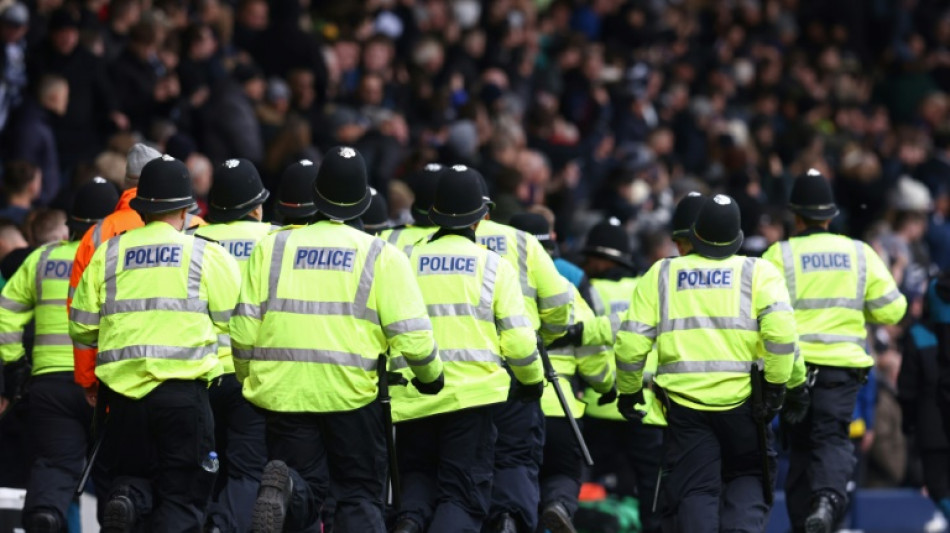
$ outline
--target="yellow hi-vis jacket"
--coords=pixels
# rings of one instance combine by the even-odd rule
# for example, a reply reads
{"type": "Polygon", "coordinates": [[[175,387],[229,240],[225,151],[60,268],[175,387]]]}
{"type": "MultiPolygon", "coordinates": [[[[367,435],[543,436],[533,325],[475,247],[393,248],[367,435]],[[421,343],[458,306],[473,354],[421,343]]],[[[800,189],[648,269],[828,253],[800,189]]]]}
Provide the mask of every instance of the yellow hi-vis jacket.
{"type": "MultiPolygon", "coordinates": [[[[445,376],[445,387],[437,396],[422,395],[412,385],[391,388],[394,420],[407,420],[479,406],[505,402],[509,391],[511,379],[500,364],[504,359],[518,381],[528,385],[543,380],[543,370],[537,349],[536,335],[525,313],[523,300],[514,269],[497,255],[458,235],[448,235],[414,248],[411,263],[430,317],[445,376]]],[[[392,358],[391,367],[407,373],[408,362],[404,356],[392,358]]]]}
{"type": "MultiPolygon", "coordinates": [[[[547,350],[572,413],[575,418],[585,415],[585,403],[577,399],[572,392],[571,378],[579,371],[582,378],[588,385],[601,394],[609,392],[613,388],[615,370],[612,349],[612,345],[566,347],[547,350]]],[[[540,406],[547,417],[564,417],[564,413],[551,383],[546,383],[540,406]]],[[[578,322],[586,322],[594,319],[594,314],[577,289],[573,287],[575,318],[578,322]]],[[[588,402],[587,409],[596,406],[596,402],[588,402]]]]}
{"type": "Polygon", "coordinates": [[[405,227],[385,230],[379,234],[380,238],[396,247],[408,256],[411,256],[414,247],[425,243],[439,228],[435,226],[424,226],[410,225],[405,227]]]}
{"type": "Polygon", "coordinates": [[[478,242],[508,261],[516,269],[524,298],[526,310],[534,328],[539,331],[543,340],[547,344],[564,335],[569,325],[573,324],[574,320],[572,284],[558,273],[553,261],[535,237],[517,229],[488,220],[482,220],[477,227],[476,234],[478,242]]]}
{"type": "Polygon", "coordinates": [[[0,298],[0,357],[4,363],[12,363],[25,355],[22,337],[24,327],[35,318],[35,338],[32,356],[32,375],[39,375],[55,372],[73,372],[73,357],[72,342],[68,333],[68,316],[66,312],[66,300],[73,261],[80,241],[48,243],[32,252],[3,288],[0,298]]]}
{"type": "Polygon", "coordinates": [[[902,319],[906,311],[907,303],[887,268],[872,248],[863,242],[822,231],[809,231],[802,235],[775,244],[768,249],[763,257],[784,272],[799,334],[800,349],[806,363],[849,368],[862,368],[872,366],[873,360],[866,352],[866,323],[895,324],[902,319]]]}
{"type": "MultiPolygon", "coordinates": [[[[213,224],[198,227],[188,230],[197,237],[208,239],[215,242],[225,248],[238,263],[243,280],[247,270],[248,259],[259,241],[270,232],[278,230],[278,226],[255,221],[240,220],[227,223],[213,224]]],[[[222,365],[224,373],[234,373],[234,368],[229,334],[220,333],[218,341],[218,355],[222,365]]]]}
{"type": "Polygon", "coordinates": [[[69,333],[74,341],[87,345],[98,345],[95,373],[98,379],[115,392],[134,399],[142,398],[166,380],[210,380],[223,373],[217,354],[218,335],[228,333],[228,320],[237,300],[240,280],[239,266],[221,246],[181,233],[165,222],[151,222],[145,226],[113,238],[96,250],[78,285],[70,313],[69,333]]]}
{"type": "Polygon", "coordinates": [[[298,229],[278,231],[265,237],[256,247],[249,260],[237,307],[231,320],[231,337],[236,377],[243,382],[243,395],[252,403],[264,409],[281,412],[333,412],[355,410],[377,399],[377,358],[391,349],[405,357],[413,373],[425,383],[435,380],[442,371],[426,307],[411,270],[408,257],[384,241],[335,221],[320,221],[298,229]]]}
{"type": "MultiPolygon", "coordinates": [[[[750,369],[757,360],[764,359],[765,379],[772,384],[787,384],[796,363],[796,336],[793,312],[789,303],[787,290],[779,272],[772,264],[760,259],[737,256],[716,260],[693,255],[658,261],[638,282],[628,311],[619,331],[615,347],[619,394],[641,391],[646,358],[656,342],[658,354],[658,367],[654,380],[677,403],[694,409],[714,411],[731,409],[743,403],[751,393],[750,369]]],[[[804,377],[804,365],[798,357],[799,373],[804,377]]]]}

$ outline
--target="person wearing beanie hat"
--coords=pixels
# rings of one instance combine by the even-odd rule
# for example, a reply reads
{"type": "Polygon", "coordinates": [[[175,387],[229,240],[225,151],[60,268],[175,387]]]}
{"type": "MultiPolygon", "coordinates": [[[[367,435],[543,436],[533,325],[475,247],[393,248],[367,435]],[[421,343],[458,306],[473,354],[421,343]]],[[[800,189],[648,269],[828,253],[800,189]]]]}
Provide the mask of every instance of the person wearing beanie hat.
{"type": "Polygon", "coordinates": [[[310,159],[303,159],[288,166],[283,172],[281,178],[278,199],[275,208],[280,221],[286,225],[307,225],[317,212],[313,199],[313,186],[316,179],[318,167],[310,159]]]}
{"type": "MultiPolygon", "coordinates": [[[[491,484],[480,481],[491,477],[494,466],[495,432],[493,422],[493,406],[503,405],[513,384],[516,397],[522,389],[543,388],[543,370],[532,326],[525,316],[524,302],[515,268],[475,242],[475,228],[489,210],[481,194],[481,176],[474,170],[458,164],[445,170],[437,185],[428,218],[440,228],[429,241],[414,247],[411,258],[417,281],[433,320],[434,336],[446,365],[446,384],[438,397],[425,397],[407,387],[394,390],[393,404],[395,419],[404,421],[397,426],[397,438],[401,446],[402,498],[395,533],[420,533],[424,531],[480,531],[488,516],[491,497],[491,484]],[[502,364],[503,360],[515,379],[511,379],[502,364]],[[434,490],[438,497],[434,503],[429,495],[434,490]],[[473,306],[472,298],[476,294],[482,295],[473,306]]],[[[393,366],[405,369],[406,363],[396,358],[393,366]]]]}
{"type": "Polygon", "coordinates": [[[787,507],[793,528],[819,533],[830,533],[847,506],[847,485],[852,475],[854,461],[848,429],[858,392],[874,362],[865,349],[867,323],[894,325],[902,319],[907,308],[907,300],[899,290],[888,268],[872,247],[863,242],[829,232],[829,226],[838,211],[829,181],[816,170],[811,170],[794,181],[788,206],[795,216],[794,235],[787,240],[774,243],[762,256],[783,272],[794,311],[802,359],[809,369],[809,386],[790,388],[783,417],[789,432],[791,450],[789,476],[786,483],[787,507]]]}
{"type": "MultiPolygon", "coordinates": [[[[571,434],[572,430],[553,388],[546,387],[541,403],[545,418],[545,435],[542,465],[539,475],[541,520],[542,526],[550,531],[572,531],[571,520],[577,509],[583,469],[582,450],[571,434]]],[[[611,370],[612,352],[609,346],[574,347],[567,345],[556,348],[553,343],[548,350],[548,355],[560,381],[562,390],[573,392],[574,376],[578,374],[580,378],[598,393],[608,398],[614,387],[614,378],[611,370]]],[[[515,214],[510,220],[511,226],[536,236],[542,244],[554,242],[548,220],[540,214],[534,213],[515,214]]],[[[595,319],[594,314],[578,289],[574,286],[573,295],[575,318],[579,323],[595,319]]],[[[584,413],[586,404],[576,399],[576,394],[567,394],[573,416],[579,419],[584,413]]],[[[552,253],[556,252],[556,246],[545,246],[552,253]]]]}
{"type": "Polygon", "coordinates": [[[106,467],[102,515],[104,531],[130,531],[139,522],[148,530],[202,531],[205,512],[216,477],[205,465],[216,463],[214,428],[208,391],[210,383],[223,374],[217,346],[229,335],[229,318],[238,300],[241,273],[237,263],[222,246],[185,234],[187,211],[194,203],[190,176],[184,163],[165,155],[144,165],[131,207],[141,215],[145,225],[114,237],[96,250],[76,290],[69,315],[69,335],[75,343],[99,348],[92,374],[101,381],[109,411],[99,455],[106,467]]]}
{"type": "Polygon", "coordinates": [[[428,312],[406,256],[383,241],[343,223],[360,217],[372,203],[363,158],[354,148],[343,146],[329,149],[318,171],[311,190],[316,213],[312,224],[273,232],[260,241],[251,256],[244,277],[240,298],[231,321],[231,340],[236,377],[243,383],[243,396],[263,414],[267,422],[267,460],[251,518],[251,531],[302,531],[320,527],[320,510],[332,485],[337,501],[333,528],[343,531],[384,532],[385,528],[381,495],[385,492],[387,468],[379,459],[386,456],[386,412],[378,397],[377,378],[385,378],[388,354],[398,354],[414,375],[412,383],[422,394],[437,394],[444,383],[442,362],[435,344],[428,312]]]}
{"type": "MultiPolygon", "coordinates": [[[[80,238],[91,225],[111,213],[118,197],[115,187],[102,178],[96,177],[79,188],[67,221],[71,240],[46,244],[32,251],[25,249],[25,259],[3,288],[0,298],[5,303],[0,306],[0,367],[6,364],[5,375],[11,382],[32,373],[27,419],[31,433],[37,437],[33,451],[35,456],[27,489],[27,498],[23,513],[25,527],[30,531],[59,531],[66,527],[68,510],[74,496],[73,488],[79,483],[87,450],[93,438],[90,431],[93,409],[85,400],[82,388],[73,381],[73,347],[68,338],[68,317],[65,304],[69,286],[68,279],[80,238]],[[32,354],[32,369],[27,366],[22,338],[23,329],[31,321],[35,321],[35,339],[32,354]]],[[[11,383],[4,394],[7,398],[16,398],[21,383],[11,383]]],[[[0,414],[7,406],[6,400],[0,400],[0,414]]],[[[106,492],[98,491],[103,498],[106,492]]]]}
{"type": "Polygon", "coordinates": [[[781,407],[787,381],[804,378],[803,364],[795,362],[797,342],[788,294],[778,269],[764,260],[734,255],[742,239],[738,207],[732,198],[720,194],[703,201],[689,234],[695,251],[683,256],[658,260],[638,281],[613,346],[617,363],[618,409],[623,417],[631,421],[644,420],[644,366],[655,345],[658,364],[653,383],[662,399],[668,424],[663,443],[674,469],[664,481],[669,497],[668,506],[682,531],[704,531],[713,523],[723,530],[763,531],[770,511],[775,452],[771,448],[770,422],[781,407]]]}
{"type": "Polygon", "coordinates": [[[391,227],[388,210],[388,205],[384,197],[377,192],[375,188],[370,188],[372,199],[370,206],[360,219],[362,223],[364,231],[372,235],[378,235],[383,231],[391,227]]]}
{"type": "MultiPolygon", "coordinates": [[[[251,515],[266,457],[264,417],[241,395],[241,385],[235,377],[230,343],[221,341],[217,350],[225,374],[209,388],[209,397],[214,417],[221,464],[226,475],[217,478],[208,513],[208,528],[217,528],[221,531],[248,531],[251,525],[251,515]]],[[[253,163],[245,159],[229,159],[217,168],[209,197],[208,225],[194,229],[194,236],[222,245],[238,263],[243,277],[248,267],[248,260],[259,241],[276,227],[262,222],[263,204],[269,196],[253,163]]]]}
{"type": "Polygon", "coordinates": [[[126,190],[137,187],[139,178],[142,170],[147,163],[155,159],[160,158],[162,154],[153,148],[143,143],[137,143],[129,149],[127,156],[127,162],[124,186],[126,190]]]}
{"type": "Polygon", "coordinates": [[[394,228],[381,233],[379,237],[410,255],[413,247],[429,238],[439,228],[429,220],[430,209],[434,200],[435,190],[445,167],[437,163],[428,163],[423,168],[410,174],[406,180],[414,195],[414,199],[411,209],[413,223],[407,226],[394,228]]]}
{"type": "MultiPolygon", "coordinates": [[[[495,423],[499,436],[496,446],[496,457],[491,509],[489,516],[490,531],[536,530],[539,521],[538,504],[540,497],[537,482],[543,445],[543,414],[539,401],[525,402],[510,400],[495,409],[495,423]]],[[[573,285],[559,274],[551,258],[537,239],[530,234],[488,219],[484,219],[476,228],[476,241],[509,262],[518,273],[528,318],[544,343],[549,344],[566,333],[574,318],[573,285]]],[[[484,179],[480,179],[483,200],[490,211],[493,206],[484,179]]],[[[537,391],[538,400],[543,393],[542,389],[537,391]]]]}

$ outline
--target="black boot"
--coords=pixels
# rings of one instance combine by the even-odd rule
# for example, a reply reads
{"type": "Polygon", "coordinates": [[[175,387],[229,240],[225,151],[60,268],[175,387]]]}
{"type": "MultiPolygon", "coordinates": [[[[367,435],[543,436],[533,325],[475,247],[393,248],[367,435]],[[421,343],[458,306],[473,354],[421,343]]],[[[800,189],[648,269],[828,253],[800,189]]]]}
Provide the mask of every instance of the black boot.
{"type": "Polygon", "coordinates": [[[47,510],[39,510],[29,514],[25,521],[25,529],[26,533],[60,533],[63,529],[61,521],[57,513],[47,510]]]}
{"type": "Polygon", "coordinates": [[[495,521],[491,530],[494,533],[518,533],[517,521],[508,513],[502,513],[495,521]]]}
{"type": "Polygon", "coordinates": [[[565,506],[560,503],[555,502],[548,505],[543,509],[540,519],[541,525],[541,531],[547,530],[553,533],[576,533],[569,514],[565,506]]]}
{"type": "Polygon", "coordinates": [[[282,533],[285,520],[287,515],[292,494],[293,484],[289,468],[283,461],[270,461],[264,468],[256,502],[253,510],[251,531],[255,533],[282,533]]]}
{"type": "Polygon", "coordinates": [[[837,499],[834,495],[826,493],[819,493],[814,502],[811,514],[805,519],[805,529],[806,533],[832,533],[834,529],[837,503],[837,499]]]}
{"type": "Polygon", "coordinates": [[[422,533],[421,528],[413,521],[407,518],[403,518],[398,521],[393,533],[422,533]]]}
{"type": "Polygon", "coordinates": [[[123,493],[119,493],[112,496],[105,506],[104,511],[103,523],[101,529],[102,533],[131,533],[137,520],[135,507],[131,497],[123,493]]]}

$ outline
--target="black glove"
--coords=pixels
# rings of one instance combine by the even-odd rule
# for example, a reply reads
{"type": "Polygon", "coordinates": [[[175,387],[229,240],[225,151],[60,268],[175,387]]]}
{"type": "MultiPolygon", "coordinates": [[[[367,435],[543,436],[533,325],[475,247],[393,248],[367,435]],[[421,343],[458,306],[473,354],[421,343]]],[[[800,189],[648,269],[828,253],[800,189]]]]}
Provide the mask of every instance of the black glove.
{"type": "Polygon", "coordinates": [[[434,380],[432,382],[426,383],[421,382],[418,378],[414,378],[410,381],[420,393],[428,395],[436,395],[443,389],[445,382],[444,377],[444,373],[440,373],[440,375],[434,380]]]}
{"type": "Polygon", "coordinates": [[[514,385],[510,391],[509,396],[510,400],[517,400],[526,403],[534,402],[540,400],[543,394],[545,385],[544,380],[533,384],[523,384],[515,380],[514,385]]]}
{"type": "Polygon", "coordinates": [[[584,325],[582,321],[569,326],[565,334],[552,342],[548,347],[550,349],[556,349],[571,346],[581,346],[583,343],[583,337],[584,325]]]}
{"type": "Polygon", "coordinates": [[[782,410],[782,421],[790,425],[795,425],[801,423],[805,418],[808,412],[811,401],[809,391],[807,385],[801,385],[787,391],[785,397],[785,404],[782,410]]]}
{"type": "Polygon", "coordinates": [[[25,386],[31,372],[31,367],[26,358],[22,358],[15,362],[6,364],[3,369],[2,377],[3,375],[2,395],[11,400],[16,400],[23,396],[25,392],[25,386]]]}
{"type": "Polygon", "coordinates": [[[618,400],[617,404],[619,413],[628,421],[642,421],[647,414],[645,410],[640,410],[636,408],[636,404],[644,404],[645,401],[642,389],[634,394],[619,394],[617,398],[618,400]]]}
{"type": "Polygon", "coordinates": [[[602,406],[610,404],[617,400],[617,389],[615,385],[611,390],[607,392],[600,395],[597,401],[597,405],[602,406]]]}
{"type": "Polygon", "coordinates": [[[778,385],[766,382],[763,393],[763,405],[759,407],[759,412],[755,413],[758,419],[763,420],[769,424],[781,410],[784,400],[786,390],[784,384],[778,385]]]}

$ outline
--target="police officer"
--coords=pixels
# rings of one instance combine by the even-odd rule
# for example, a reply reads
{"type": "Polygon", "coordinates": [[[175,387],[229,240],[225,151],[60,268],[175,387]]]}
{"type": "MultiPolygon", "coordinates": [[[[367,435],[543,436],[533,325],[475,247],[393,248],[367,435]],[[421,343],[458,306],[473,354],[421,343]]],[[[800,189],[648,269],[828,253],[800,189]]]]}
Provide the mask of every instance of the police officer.
{"type": "Polygon", "coordinates": [[[371,203],[364,160],[353,147],[332,148],[323,160],[314,184],[313,199],[318,211],[314,224],[269,235],[258,244],[249,261],[238,304],[230,323],[235,370],[246,398],[265,413],[268,456],[252,517],[252,530],[264,532],[297,531],[319,527],[319,513],[329,488],[322,474],[327,468],[337,503],[333,527],[340,531],[383,532],[382,498],[386,476],[384,422],[375,381],[378,356],[391,348],[402,355],[415,375],[416,388],[425,393],[437,393],[443,383],[442,370],[426,309],[406,256],[380,240],[345,225],[343,221],[358,218],[371,203]]]}
{"type": "Polygon", "coordinates": [[[770,247],[763,256],[784,272],[797,324],[801,353],[814,379],[809,410],[807,390],[800,389],[789,395],[789,408],[793,408],[790,423],[790,464],[786,487],[787,505],[793,528],[811,533],[828,533],[846,504],[846,486],[854,466],[853,446],[848,437],[848,426],[859,389],[874,361],[866,352],[866,323],[896,324],[904,315],[907,304],[886,267],[871,247],[860,241],[829,233],[829,223],[838,213],[830,185],[819,172],[812,170],[794,181],[788,207],[795,215],[795,236],[770,247]]]}
{"type": "MultiPolygon", "coordinates": [[[[517,275],[512,266],[493,253],[475,244],[475,228],[489,209],[481,194],[481,177],[474,169],[458,166],[443,171],[428,216],[440,228],[427,243],[415,246],[410,260],[433,323],[435,337],[445,369],[446,386],[437,397],[427,397],[413,390],[398,388],[394,401],[397,417],[407,421],[397,425],[403,498],[395,533],[448,531],[479,533],[489,513],[496,433],[492,418],[492,406],[505,402],[511,383],[500,363],[504,359],[515,376],[515,397],[522,385],[532,388],[542,382],[543,370],[530,320],[526,317],[517,275]]],[[[402,356],[393,360],[394,368],[406,368],[407,361],[402,356]]]]}
{"type": "MultiPolygon", "coordinates": [[[[224,532],[249,530],[251,514],[266,456],[263,416],[244,399],[240,385],[234,375],[229,336],[221,335],[217,344],[224,374],[210,387],[209,396],[215,421],[215,440],[220,460],[220,468],[208,514],[209,529],[224,532]]],[[[269,196],[254,165],[246,159],[229,159],[217,168],[209,196],[208,225],[198,228],[194,234],[224,247],[238,263],[243,274],[247,267],[247,261],[258,242],[275,227],[262,222],[263,204],[269,196]]]]}
{"type": "Polygon", "coordinates": [[[285,225],[306,225],[317,212],[313,199],[313,184],[316,178],[318,168],[310,159],[301,159],[287,167],[282,173],[277,201],[275,208],[280,222],[285,225]]]}
{"type": "MultiPolygon", "coordinates": [[[[540,520],[542,527],[554,532],[573,532],[572,518],[577,508],[583,468],[583,456],[553,386],[547,384],[541,403],[545,419],[545,435],[543,457],[540,473],[540,520]]],[[[585,410],[585,404],[577,399],[571,388],[577,374],[596,391],[610,400],[610,393],[614,387],[614,375],[612,345],[609,345],[550,348],[548,354],[569,404],[572,416],[580,422],[585,410]]],[[[513,216],[511,220],[512,226],[536,236],[542,244],[550,234],[550,227],[544,217],[537,214],[529,213],[513,216]]],[[[593,312],[576,287],[573,291],[575,318],[579,323],[595,319],[593,312]]]]}
{"type": "Polygon", "coordinates": [[[796,343],[794,320],[779,270],[764,260],[734,255],[742,243],[739,209],[733,198],[718,194],[702,205],[690,235],[695,253],[657,262],[639,281],[617,337],[618,409],[625,418],[638,420],[646,414],[636,406],[643,403],[643,372],[646,359],[656,342],[659,363],[654,381],[669,399],[667,457],[672,468],[667,481],[676,532],[764,531],[769,510],[763,490],[762,454],[775,455],[771,449],[761,449],[758,437],[781,406],[785,387],[792,373],[796,343]],[[760,355],[764,358],[764,402],[752,410],[750,373],[760,355]]]}
{"type": "Polygon", "coordinates": [[[140,520],[152,531],[200,531],[215,475],[213,420],[208,398],[208,383],[223,373],[217,354],[218,336],[229,332],[228,318],[237,300],[240,278],[238,264],[222,247],[183,233],[187,211],[194,202],[189,173],[184,164],[166,155],[145,165],[131,207],[141,214],[145,226],[114,237],[96,251],[77,288],[70,315],[69,332],[74,341],[99,347],[94,375],[101,381],[100,397],[109,407],[100,458],[112,483],[102,522],[104,532],[130,531],[140,520]]]}
{"type": "Polygon", "coordinates": [[[414,195],[414,200],[410,210],[414,222],[407,226],[394,228],[381,233],[380,237],[401,250],[410,256],[413,246],[422,242],[436,232],[438,227],[433,224],[429,217],[429,210],[434,201],[436,188],[444,167],[437,163],[429,163],[419,170],[414,172],[407,177],[407,181],[411,188],[414,195]]]}
{"type": "Polygon", "coordinates": [[[553,229],[555,220],[553,212],[545,206],[533,206],[529,212],[514,214],[509,221],[509,225],[533,235],[550,255],[558,272],[575,286],[579,290],[582,297],[590,303],[590,283],[583,269],[561,256],[555,233],[553,229]]]}
{"type": "MultiPolygon", "coordinates": [[[[494,420],[499,433],[496,446],[495,469],[490,526],[491,530],[505,532],[534,531],[538,523],[538,504],[540,497],[538,479],[544,444],[544,416],[539,402],[510,401],[495,407],[494,420]]],[[[479,224],[476,230],[478,242],[495,252],[515,266],[524,298],[527,315],[546,345],[564,335],[573,320],[573,286],[559,274],[550,257],[538,241],[531,234],[486,219],[479,224]]],[[[539,400],[545,388],[540,383],[535,392],[539,400]]],[[[483,194],[488,202],[487,187],[483,184],[483,194]]]]}
{"type": "MultiPolygon", "coordinates": [[[[35,334],[32,353],[32,379],[30,385],[27,419],[32,436],[34,457],[23,513],[25,530],[29,532],[59,532],[65,528],[67,512],[84,465],[92,418],[92,408],[86,403],[82,388],[73,381],[72,344],[68,334],[68,318],[65,307],[69,276],[79,240],[88,228],[110,213],[118,199],[115,187],[99,176],[79,188],[67,221],[71,240],[43,245],[29,255],[0,293],[0,356],[12,376],[26,375],[28,365],[23,340],[24,327],[35,320],[35,334]]],[[[22,383],[17,383],[6,393],[13,396],[22,383]]]]}
{"type": "Polygon", "coordinates": [[[371,187],[372,200],[368,209],[360,218],[364,231],[372,235],[378,235],[391,227],[388,211],[388,205],[384,197],[375,189],[371,187]]]}

